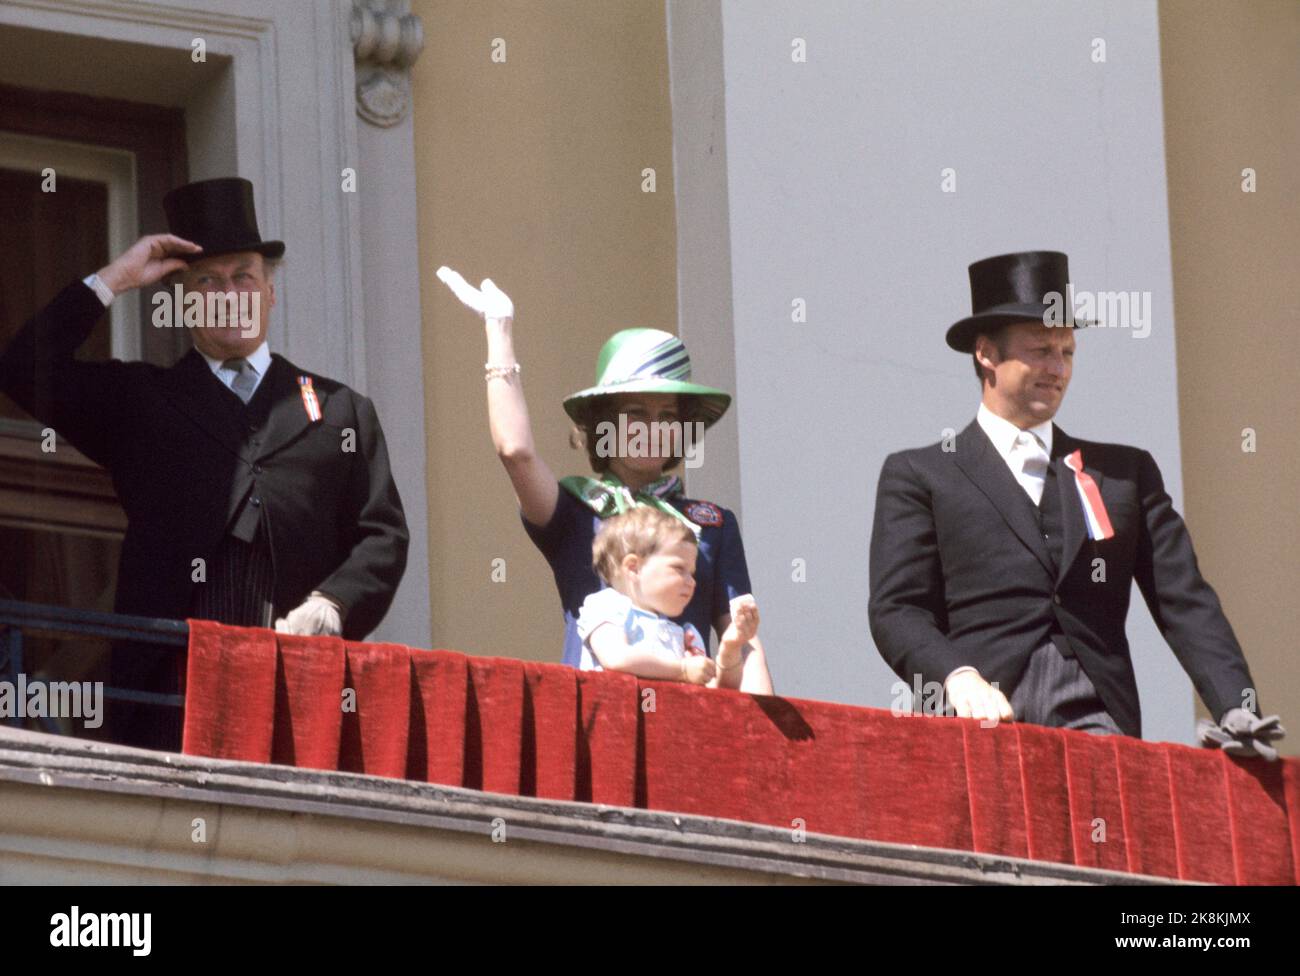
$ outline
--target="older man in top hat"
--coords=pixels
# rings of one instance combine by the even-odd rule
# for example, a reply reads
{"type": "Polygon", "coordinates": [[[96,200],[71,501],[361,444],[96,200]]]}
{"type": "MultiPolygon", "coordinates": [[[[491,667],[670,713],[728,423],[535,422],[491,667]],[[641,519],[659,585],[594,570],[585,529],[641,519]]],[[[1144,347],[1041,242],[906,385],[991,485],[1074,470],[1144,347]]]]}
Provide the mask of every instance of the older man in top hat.
{"type": "Polygon", "coordinates": [[[990,257],[969,266],[974,314],[947,330],[949,347],[972,356],[983,392],[976,418],[952,441],[889,455],[880,475],[870,556],[870,627],[880,652],[901,678],[941,684],[956,714],[994,722],[1011,719],[1102,734],[1142,734],[1137,689],[1124,624],[1135,579],[1162,633],[1219,724],[1202,722],[1201,740],[1236,754],[1277,757],[1271,742],[1283,735],[1277,716],[1261,719],[1251,672],[1213,590],[1199,572],[1187,528],[1171,504],[1153,457],[1137,447],[1075,439],[1052,422],[1071,379],[1076,327],[1087,323],[1056,319],[1067,291],[1068,267],[1064,253],[1040,251],[990,257]]]}
{"type": "MultiPolygon", "coordinates": [[[[145,236],[105,268],[69,286],[22,328],[0,359],[0,389],[109,472],[129,521],[122,551],[115,607],[118,612],[168,618],[194,617],[305,634],[330,634],[358,640],[374,629],[388,610],[405,567],[409,535],[373,402],[340,383],[310,372],[269,351],[264,328],[276,296],[271,274],[285,244],[260,239],[249,181],[229,177],[190,184],[170,192],[163,202],[172,234],[145,236]],[[73,356],[115,295],[165,278],[176,279],[186,307],[173,309],[174,324],[189,325],[195,347],[170,369],[139,362],[80,362],[73,356]],[[231,302],[189,302],[194,294],[231,298],[231,302]]],[[[175,691],[176,664],[145,648],[117,646],[113,656],[113,684],[151,691],[175,691]]],[[[119,708],[114,725],[123,741],[159,747],[175,746],[180,728],[173,714],[119,708]]]]}

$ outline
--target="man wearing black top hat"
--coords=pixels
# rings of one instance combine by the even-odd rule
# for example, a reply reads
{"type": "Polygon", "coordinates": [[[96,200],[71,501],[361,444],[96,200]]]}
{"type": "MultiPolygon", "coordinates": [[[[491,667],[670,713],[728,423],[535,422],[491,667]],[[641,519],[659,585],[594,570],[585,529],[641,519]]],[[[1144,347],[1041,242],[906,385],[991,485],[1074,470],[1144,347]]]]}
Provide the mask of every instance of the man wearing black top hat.
{"type": "MultiPolygon", "coordinates": [[[[96,274],[68,286],[17,334],[0,359],[0,389],[87,456],[108,468],[129,521],[121,555],[115,610],[121,613],[180,619],[193,617],[297,633],[364,638],[386,614],[405,567],[409,535],[373,402],[342,384],[305,370],[268,350],[264,327],[276,297],[271,272],[285,244],[260,239],[249,181],[232,178],[198,182],[173,190],[163,201],[172,233],[145,237],[96,274]],[[190,325],[195,347],[170,369],[139,362],[80,362],[73,356],[115,295],[165,278],[175,279],[177,295],[229,296],[232,304],[205,303],[191,320],[174,308],[173,323],[190,325]]],[[[112,658],[112,684],[140,690],[175,692],[179,676],[175,659],[138,646],[117,645],[112,658]]],[[[179,723],[173,710],[119,708],[114,724],[120,741],[172,749],[179,743],[179,723]]]]}
{"type": "Polygon", "coordinates": [[[1059,252],[1035,251],[991,257],[969,266],[974,314],[947,330],[949,347],[972,356],[983,387],[978,415],[954,440],[889,455],[880,475],[870,556],[870,627],[879,651],[901,679],[942,685],[948,704],[958,715],[990,722],[1014,720],[1105,734],[1142,735],[1137,687],[1124,628],[1133,580],[1137,582],[1158,626],[1218,723],[1202,722],[1201,740],[1236,754],[1277,758],[1271,742],[1283,735],[1277,716],[1262,720],[1247,663],[1213,590],[1200,574],[1186,526],[1174,509],[1152,455],[1136,447],[1079,440],[1052,423],[1071,378],[1077,323],[1061,305],[1069,293],[1067,257],[1059,252]]]}

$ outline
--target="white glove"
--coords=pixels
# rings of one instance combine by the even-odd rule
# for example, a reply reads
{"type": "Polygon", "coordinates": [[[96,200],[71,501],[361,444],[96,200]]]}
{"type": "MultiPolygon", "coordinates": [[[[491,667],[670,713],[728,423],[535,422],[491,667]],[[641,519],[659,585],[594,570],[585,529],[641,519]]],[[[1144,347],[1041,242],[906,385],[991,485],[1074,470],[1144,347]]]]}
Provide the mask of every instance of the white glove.
{"type": "Polygon", "coordinates": [[[513,319],[514,307],[510,298],[489,279],[484,279],[477,290],[465,280],[462,275],[446,266],[441,266],[436,273],[438,278],[448,285],[463,303],[487,319],[513,319]]]}
{"type": "Polygon", "coordinates": [[[306,636],[324,635],[329,636],[340,636],[342,629],[340,609],[334,601],[318,593],[313,593],[299,606],[293,610],[284,618],[276,619],[275,632],[306,636]]]}

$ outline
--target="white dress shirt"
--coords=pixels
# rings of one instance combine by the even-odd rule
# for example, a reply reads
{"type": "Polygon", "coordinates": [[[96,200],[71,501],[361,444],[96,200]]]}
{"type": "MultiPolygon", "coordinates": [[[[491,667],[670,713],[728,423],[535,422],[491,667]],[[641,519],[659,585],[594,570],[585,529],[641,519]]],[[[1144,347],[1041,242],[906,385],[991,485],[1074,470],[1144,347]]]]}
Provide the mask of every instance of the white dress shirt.
{"type": "Polygon", "coordinates": [[[981,403],[977,413],[977,420],[1009,468],[1036,506],[1040,503],[1046,471],[1046,464],[1050,459],[1053,440],[1052,422],[1049,420],[1024,430],[996,414],[981,403]],[[1031,462],[1026,465],[1027,457],[1031,462]]]}
{"type": "MultiPolygon", "coordinates": [[[[977,421],[989,438],[998,453],[1036,506],[1040,503],[1048,463],[1050,459],[1053,439],[1052,422],[1049,420],[1024,430],[996,414],[981,403],[977,412],[977,421]]],[[[955,668],[944,681],[963,671],[978,671],[972,665],[955,668]]]]}
{"type": "Polygon", "coordinates": [[[108,307],[114,297],[114,293],[99,277],[97,273],[84,277],[83,283],[94,291],[104,306],[108,307]]]}
{"type": "MultiPolygon", "coordinates": [[[[271,364],[271,356],[267,342],[263,341],[254,352],[244,357],[255,372],[255,381],[252,393],[255,393],[271,364]]],[[[236,371],[223,366],[224,360],[211,357],[199,351],[213,372],[228,388],[232,388],[233,382],[237,375],[236,371]]]]}

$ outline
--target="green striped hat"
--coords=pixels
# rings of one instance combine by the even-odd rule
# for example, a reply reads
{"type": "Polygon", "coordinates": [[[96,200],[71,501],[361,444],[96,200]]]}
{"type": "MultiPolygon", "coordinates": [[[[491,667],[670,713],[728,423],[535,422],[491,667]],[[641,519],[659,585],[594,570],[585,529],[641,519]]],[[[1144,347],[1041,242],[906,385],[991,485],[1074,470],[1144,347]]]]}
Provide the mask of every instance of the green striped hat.
{"type": "Polygon", "coordinates": [[[695,398],[695,417],[708,427],[718,420],[729,407],[731,396],[724,391],[690,382],[691,364],[685,346],[678,337],[659,329],[633,328],[617,332],[603,346],[598,357],[596,385],[572,394],[564,399],[565,412],[579,425],[586,423],[590,406],[598,397],[628,393],[661,393],[695,398]]]}

